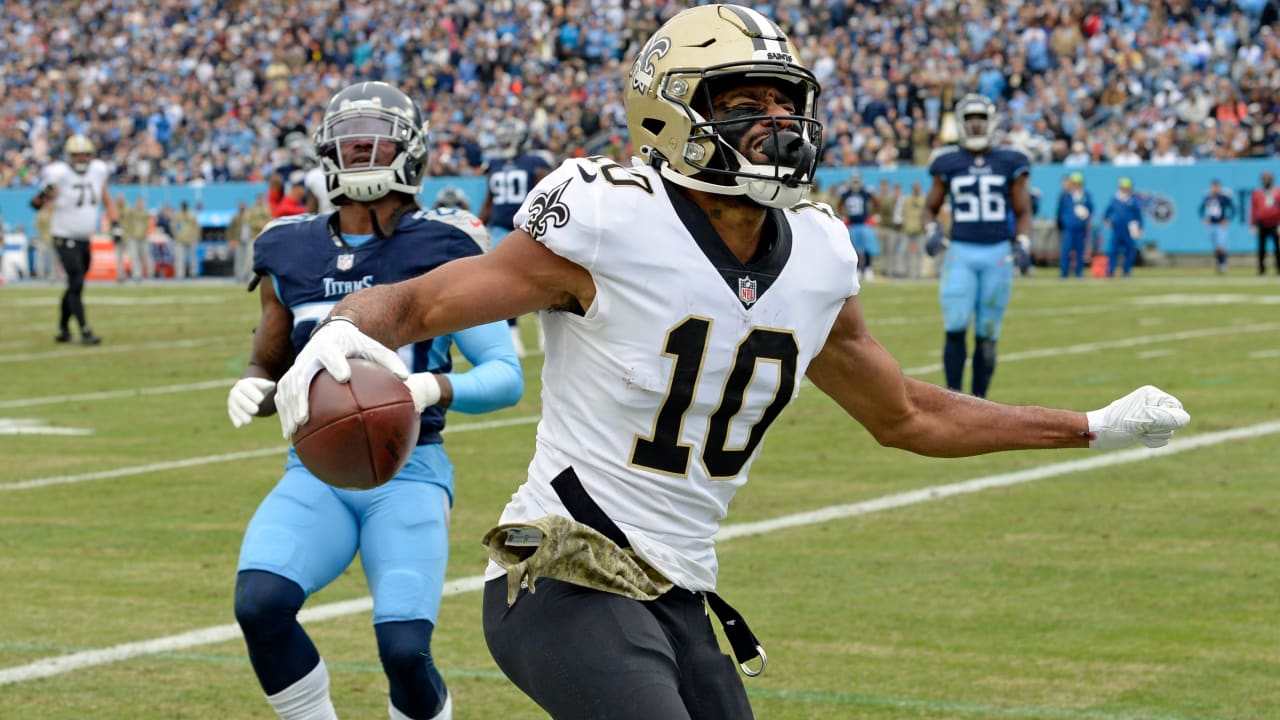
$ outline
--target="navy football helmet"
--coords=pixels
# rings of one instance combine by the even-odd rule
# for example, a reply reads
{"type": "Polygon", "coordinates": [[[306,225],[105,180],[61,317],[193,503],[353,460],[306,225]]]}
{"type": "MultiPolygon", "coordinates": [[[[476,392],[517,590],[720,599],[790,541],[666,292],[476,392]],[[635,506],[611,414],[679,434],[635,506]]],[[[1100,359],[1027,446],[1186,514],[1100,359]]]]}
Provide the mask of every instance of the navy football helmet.
{"type": "Polygon", "coordinates": [[[347,87],[335,94],[326,107],[320,128],[314,134],[313,143],[326,179],[326,185],[330,199],[338,203],[343,198],[358,202],[371,202],[395,191],[414,197],[419,193],[428,158],[427,134],[428,125],[418,107],[405,93],[384,82],[362,82],[347,87]],[[396,149],[390,161],[385,148],[388,143],[396,149]],[[354,144],[368,147],[351,149],[354,144]]]}
{"type": "Polygon", "coordinates": [[[525,122],[517,118],[508,118],[499,122],[494,131],[494,153],[497,157],[508,159],[518,156],[526,148],[529,138],[529,129],[525,122]]]}

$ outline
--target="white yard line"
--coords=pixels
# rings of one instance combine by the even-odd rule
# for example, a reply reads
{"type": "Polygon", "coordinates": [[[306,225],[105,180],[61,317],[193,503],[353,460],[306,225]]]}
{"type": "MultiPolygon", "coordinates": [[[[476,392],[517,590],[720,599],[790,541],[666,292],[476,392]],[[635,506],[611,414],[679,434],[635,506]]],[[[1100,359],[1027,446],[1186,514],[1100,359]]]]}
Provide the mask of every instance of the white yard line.
{"type": "MultiPolygon", "coordinates": [[[[725,525],[715,537],[718,542],[859,516],[891,509],[1117,465],[1164,457],[1228,442],[1280,433],[1280,421],[1271,421],[1236,429],[1178,438],[1169,445],[1156,450],[1140,448],[1090,456],[1086,458],[909,491],[857,503],[833,506],[756,522],[725,525]]],[[[195,630],[184,633],[48,658],[23,665],[0,670],[0,685],[30,681],[115,662],[239,639],[241,634],[237,624],[225,624],[195,630]]],[[[306,608],[298,615],[301,622],[312,622],[372,611],[372,598],[365,597],[306,608]]],[[[445,582],[445,597],[479,591],[485,583],[481,574],[445,582]]]]}
{"type": "MultiPolygon", "coordinates": [[[[182,348],[194,348],[214,344],[224,345],[234,339],[229,337],[209,337],[196,339],[113,345],[109,343],[90,347],[86,347],[75,344],[54,349],[32,352],[0,355],[0,364],[45,360],[54,360],[70,358],[82,359],[104,354],[114,354],[182,348]]],[[[233,338],[240,342],[243,338],[238,335],[233,338]]]]}
{"type": "MultiPolygon", "coordinates": [[[[52,476],[0,484],[0,492],[21,490],[144,474],[210,464],[242,460],[273,455],[283,455],[288,449],[287,444],[275,447],[205,456],[71,475],[52,476]]],[[[540,416],[524,416],[509,419],[461,424],[447,427],[442,433],[449,434],[538,423],[540,416]]]]}
{"type": "MultiPolygon", "coordinates": [[[[1132,347],[1158,343],[1241,333],[1257,333],[1270,332],[1280,329],[1280,323],[1264,323],[1235,326],[1231,326],[1134,337],[1117,340],[1078,344],[1062,347],[1009,353],[999,356],[1002,363],[1067,354],[1081,354],[1102,350],[1132,347]]],[[[229,387],[236,381],[232,378],[189,383],[90,393],[57,395],[0,401],[0,409],[101,400],[119,399],[137,396],[160,395],[229,387]]],[[[903,369],[906,374],[917,375],[940,371],[942,366],[938,362],[926,365],[903,369]]],[[[1261,351],[1251,357],[1272,357],[1269,353],[1278,351],[1261,351]]],[[[8,361],[19,356],[0,356],[0,363],[8,361]]],[[[541,355],[541,351],[534,351],[529,355],[541,355]]]]}
{"type": "Polygon", "coordinates": [[[237,381],[233,378],[220,379],[191,383],[77,394],[70,394],[0,401],[0,409],[27,407],[42,405],[70,403],[78,403],[87,401],[120,399],[140,396],[157,395],[230,387],[237,381]]]}

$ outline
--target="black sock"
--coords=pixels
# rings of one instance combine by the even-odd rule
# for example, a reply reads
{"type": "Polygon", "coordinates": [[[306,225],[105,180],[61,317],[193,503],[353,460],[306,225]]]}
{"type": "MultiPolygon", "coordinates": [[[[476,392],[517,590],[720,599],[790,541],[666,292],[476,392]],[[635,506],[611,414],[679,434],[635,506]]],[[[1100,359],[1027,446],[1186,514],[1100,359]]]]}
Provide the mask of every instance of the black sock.
{"type": "Polygon", "coordinates": [[[975,350],[973,358],[972,392],[974,396],[986,398],[987,393],[996,364],[996,341],[979,337],[975,337],[975,350]]]}
{"type": "Polygon", "coordinates": [[[943,357],[945,377],[949,389],[962,392],[963,374],[967,356],[966,331],[946,332],[943,357]]]}

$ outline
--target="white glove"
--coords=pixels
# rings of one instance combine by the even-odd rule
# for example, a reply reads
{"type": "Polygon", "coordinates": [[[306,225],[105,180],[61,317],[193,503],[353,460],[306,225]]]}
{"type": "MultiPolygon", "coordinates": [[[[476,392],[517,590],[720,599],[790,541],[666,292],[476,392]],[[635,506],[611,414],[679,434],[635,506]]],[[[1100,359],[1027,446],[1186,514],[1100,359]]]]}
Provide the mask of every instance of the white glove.
{"type": "Polygon", "coordinates": [[[1015,239],[1015,241],[1021,253],[1029,256],[1031,249],[1031,244],[1029,236],[1025,234],[1018,234],[1015,239]]]}
{"type": "Polygon", "coordinates": [[[441,396],[441,388],[438,380],[434,374],[429,372],[410,374],[405,382],[409,388],[417,411],[420,415],[428,407],[436,405],[439,401],[441,396]]]}
{"type": "Polygon", "coordinates": [[[276,403],[284,438],[290,441],[297,428],[309,419],[309,386],[315,375],[325,369],[339,382],[348,382],[351,373],[348,358],[364,358],[389,369],[402,380],[409,376],[408,369],[395,352],[360,332],[352,321],[336,316],[323,322],[314,333],[296,359],[292,367],[281,377],[277,386],[276,403]]]}
{"type": "Polygon", "coordinates": [[[1113,402],[1104,408],[1087,413],[1090,436],[1090,448],[1096,450],[1109,450],[1121,448],[1139,442],[1150,448],[1161,447],[1168,443],[1174,431],[1186,426],[1191,418],[1177,398],[1153,386],[1144,386],[1113,402]]]}
{"type": "Polygon", "coordinates": [[[253,377],[244,377],[237,381],[228,395],[227,404],[228,415],[234,427],[239,428],[249,424],[259,411],[263,402],[276,387],[276,383],[269,379],[253,377]]]}

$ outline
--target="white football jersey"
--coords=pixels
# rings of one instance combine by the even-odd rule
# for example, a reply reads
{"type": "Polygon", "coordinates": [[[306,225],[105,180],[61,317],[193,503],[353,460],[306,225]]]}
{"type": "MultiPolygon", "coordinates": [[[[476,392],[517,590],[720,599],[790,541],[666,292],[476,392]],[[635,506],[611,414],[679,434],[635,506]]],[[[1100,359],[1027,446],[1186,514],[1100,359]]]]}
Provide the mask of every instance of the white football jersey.
{"type": "Polygon", "coordinates": [[[433,208],[422,211],[421,215],[426,218],[447,224],[461,230],[471,237],[486,254],[491,248],[491,236],[489,230],[479,218],[469,211],[459,208],[433,208]]]}
{"type": "Polygon", "coordinates": [[[41,187],[54,186],[56,194],[52,201],[51,222],[51,233],[53,237],[86,238],[99,231],[100,212],[102,208],[102,198],[110,173],[107,163],[94,158],[83,173],[77,172],[65,161],[56,161],[46,166],[41,174],[41,187]]]}
{"type": "MultiPolygon", "coordinates": [[[[787,210],[770,210],[775,239],[766,255],[745,266],[725,246],[702,211],[682,194],[667,189],[657,172],[647,166],[624,167],[603,157],[568,160],[536,186],[515,216],[515,223],[556,253],[590,271],[597,292],[584,317],[560,311],[543,314],[547,353],[542,374],[542,416],[527,481],[517,490],[501,517],[501,523],[527,521],[552,513],[568,516],[550,481],[571,466],[587,492],[627,536],[637,553],[681,588],[713,591],[718,567],[712,539],[736,491],[744,484],[766,429],[794,396],[811,359],[820,351],[844,301],[858,292],[857,260],[844,225],[827,207],[805,202],[787,210]]],[[[501,576],[501,568],[490,564],[489,577],[501,576]]]]}
{"type": "Polygon", "coordinates": [[[309,193],[316,198],[317,206],[316,214],[321,214],[331,212],[336,208],[329,197],[325,175],[322,167],[316,166],[306,171],[303,180],[304,186],[309,193]]]}

